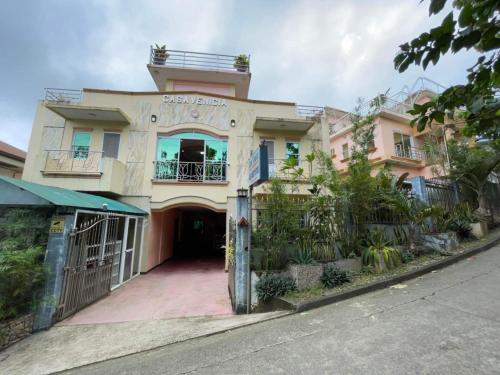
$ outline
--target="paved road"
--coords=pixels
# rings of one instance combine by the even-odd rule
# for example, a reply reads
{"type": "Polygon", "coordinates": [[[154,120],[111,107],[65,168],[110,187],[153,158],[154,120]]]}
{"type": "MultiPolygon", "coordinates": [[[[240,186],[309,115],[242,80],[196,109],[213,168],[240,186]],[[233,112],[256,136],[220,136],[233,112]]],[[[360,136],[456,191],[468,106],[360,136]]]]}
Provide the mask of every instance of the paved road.
{"type": "Polygon", "coordinates": [[[500,374],[500,246],[440,271],[429,274],[401,285],[307,312],[270,321],[222,334],[186,342],[89,366],[68,372],[74,374],[326,374],[500,374]]]}

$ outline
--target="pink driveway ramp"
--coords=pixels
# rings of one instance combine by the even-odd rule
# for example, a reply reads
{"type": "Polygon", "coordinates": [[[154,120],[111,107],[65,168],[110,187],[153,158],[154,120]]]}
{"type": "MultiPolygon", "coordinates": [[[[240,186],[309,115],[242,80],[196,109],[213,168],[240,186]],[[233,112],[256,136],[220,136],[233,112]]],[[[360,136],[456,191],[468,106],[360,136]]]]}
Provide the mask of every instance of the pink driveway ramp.
{"type": "Polygon", "coordinates": [[[59,323],[60,325],[109,323],[144,320],[155,320],[185,317],[233,314],[228,293],[228,278],[223,269],[223,262],[218,260],[188,260],[168,261],[144,275],[139,276],[114,291],[108,296],[59,323]]]}

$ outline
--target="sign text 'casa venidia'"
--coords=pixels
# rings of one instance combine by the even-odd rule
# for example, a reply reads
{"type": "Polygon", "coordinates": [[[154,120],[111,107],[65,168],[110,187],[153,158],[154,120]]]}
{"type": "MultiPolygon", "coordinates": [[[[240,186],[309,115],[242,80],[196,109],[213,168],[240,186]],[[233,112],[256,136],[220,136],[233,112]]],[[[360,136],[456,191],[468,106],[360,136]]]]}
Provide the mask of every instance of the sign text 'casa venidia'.
{"type": "Polygon", "coordinates": [[[199,105],[220,106],[227,106],[226,100],[217,98],[207,98],[199,96],[174,95],[173,95],[163,95],[163,103],[174,104],[192,104],[199,105]]]}

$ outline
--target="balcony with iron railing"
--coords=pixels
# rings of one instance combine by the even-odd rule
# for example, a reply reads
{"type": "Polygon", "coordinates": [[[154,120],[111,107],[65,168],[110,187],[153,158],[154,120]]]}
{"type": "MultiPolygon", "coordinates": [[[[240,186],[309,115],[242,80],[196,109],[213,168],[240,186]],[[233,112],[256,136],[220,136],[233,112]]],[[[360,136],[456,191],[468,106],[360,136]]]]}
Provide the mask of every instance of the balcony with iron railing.
{"type": "Polygon", "coordinates": [[[226,161],[213,161],[195,162],[172,160],[160,161],[154,161],[154,180],[161,181],[184,182],[213,183],[223,183],[227,181],[227,169],[228,165],[226,161]]]}
{"type": "Polygon", "coordinates": [[[50,88],[44,88],[45,93],[44,100],[48,102],[60,104],[76,104],[81,102],[82,96],[82,90],[72,89],[50,88]]]}
{"type": "Polygon", "coordinates": [[[229,55],[205,53],[188,51],[172,50],[167,50],[151,46],[149,59],[150,65],[159,66],[165,66],[177,68],[197,69],[232,72],[250,73],[249,56],[247,64],[237,63],[237,56],[229,55]]]}
{"type": "Polygon", "coordinates": [[[418,161],[424,161],[427,159],[426,152],[420,149],[413,147],[404,147],[400,144],[396,144],[394,147],[394,155],[397,157],[415,160],[418,161]]]}
{"type": "Polygon", "coordinates": [[[324,115],[324,107],[307,105],[296,105],[295,109],[296,115],[300,117],[311,118],[318,118],[324,115]]]}
{"type": "Polygon", "coordinates": [[[57,186],[69,189],[81,191],[98,191],[109,192],[117,194],[122,194],[124,190],[124,185],[126,173],[126,166],[121,162],[114,158],[103,157],[103,152],[99,151],[92,151],[87,147],[78,147],[77,149],[67,150],[46,150],[45,160],[41,171],[43,178],[52,178],[65,177],[58,180],[57,186]]]}

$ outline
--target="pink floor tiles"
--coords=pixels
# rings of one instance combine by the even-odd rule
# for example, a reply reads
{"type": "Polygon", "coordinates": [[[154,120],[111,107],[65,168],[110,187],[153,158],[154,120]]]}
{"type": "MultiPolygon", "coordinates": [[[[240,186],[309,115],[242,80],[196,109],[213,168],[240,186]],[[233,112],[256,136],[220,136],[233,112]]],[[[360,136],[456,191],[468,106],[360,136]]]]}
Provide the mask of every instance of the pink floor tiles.
{"type": "Polygon", "coordinates": [[[168,261],[144,275],[139,276],[113,291],[110,295],[82,310],[71,317],[59,323],[61,325],[110,323],[143,320],[155,320],[184,317],[232,314],[232,310],[228,293],[228,277],[223,268],[223,261],[215,260],[189,260],[168,261]]]}

